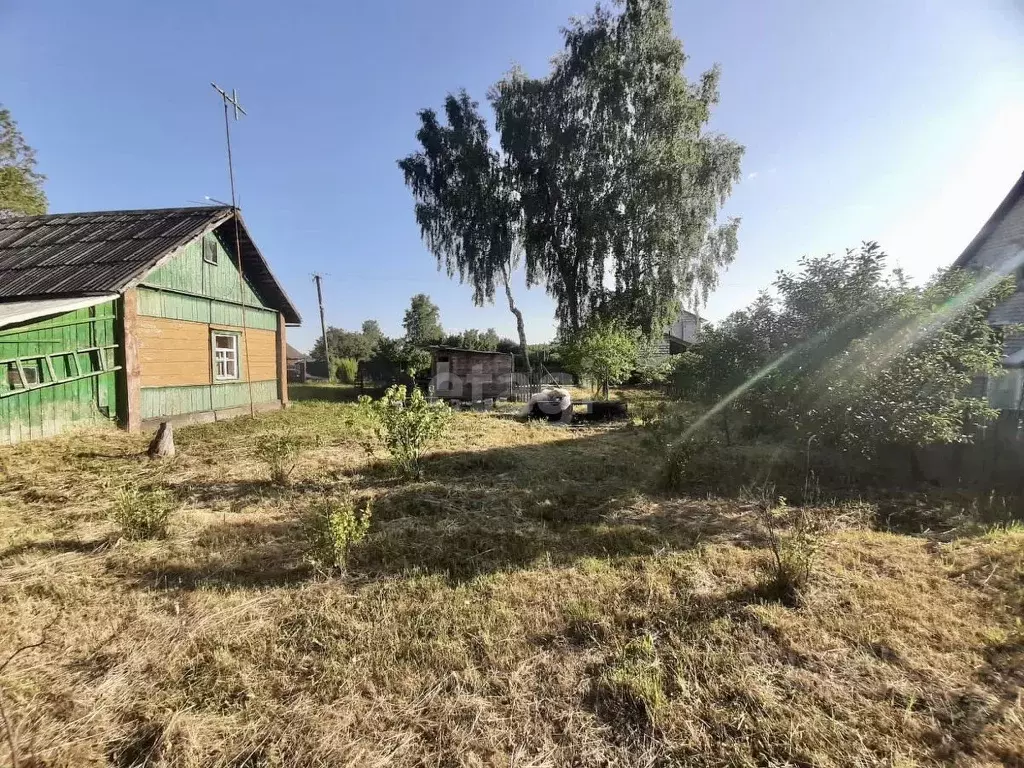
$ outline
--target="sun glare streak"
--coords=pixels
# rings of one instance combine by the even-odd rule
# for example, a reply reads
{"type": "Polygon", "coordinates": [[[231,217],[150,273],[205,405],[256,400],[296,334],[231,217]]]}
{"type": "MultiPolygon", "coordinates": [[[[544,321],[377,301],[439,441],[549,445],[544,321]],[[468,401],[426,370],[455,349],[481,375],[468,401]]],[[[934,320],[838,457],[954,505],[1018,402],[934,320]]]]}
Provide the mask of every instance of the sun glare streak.
{"type": "Polygon", "coordinates": [[[854,357],[845,359],[833,372],[833,376],[842,379],[852,379],[856,374],[866,378],[875,375],[897,356],[913,347],[917,343],[940,330],[990,291],[1001,281],[1024,263],[1024,248],[1020,248],[1014,256],[1001,263],[999,267],[988,272],[962,292],[950,298],[934,311],[914,321],[874,332],[866,339],[861,352],[854,357]]]}
{"type": "Polygon", "coordinates": [[[802,351],[818,344],[823,341],[837,329],[830,328],[801,343],[762,368],[721,399],[691,425],[681,434],[680,439],[685,440],[731,403],[751,388],[752,386],[778,368],[788,360],[802,351]]]}
{"type": "MultiPolygon", "coordinates": [[[[998,269],[990,270],[965,290],[945,302],[932,313],[903,326],[874,332],[865,341],[864,350],[882,350],[881,355],[873,355],[869,363],[866,353],[862,352],[853,358],[847,358],[830,373],[833,378],[851,378],[853,370],[862,375],[873,376],[898,355],[942,328],[958,315],[991,290],[1003,279],[1024,264],[1024,246],[1013,257],[1002,262],[998,269]]],[[[851,321],[857,314],[847,317],[840,325],[829,328],[793,348],[759,370],[720,400],[681,433],[680,439],[685,440],[757,383],[800,352],[818,345],[851,321]]]]}

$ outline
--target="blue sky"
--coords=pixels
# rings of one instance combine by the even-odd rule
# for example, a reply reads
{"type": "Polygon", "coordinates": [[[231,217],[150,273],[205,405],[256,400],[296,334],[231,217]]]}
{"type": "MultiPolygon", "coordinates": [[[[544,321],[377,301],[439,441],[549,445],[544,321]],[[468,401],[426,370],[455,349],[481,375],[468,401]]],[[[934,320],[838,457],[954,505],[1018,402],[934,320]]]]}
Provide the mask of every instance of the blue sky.
{"type": "MultiPolygon", "coordinates": [[[[311,272],[325,272],[329,324],[352,328],[371,316],[395,335],[411,294],[427,291],[440,306],[446,328],[490,327],[515,335],[507,307],[474,308],[469,289],[438,273],[413,224],[412,202],[394,162],[415,148],[416,110],[440,104],[446,92],[464,87],[477,98],[515,62],[540,75],[560,46],[559,28],[571,15],[590,12],[592,0],[395,0],[391,2],[143,1],[0,0],[0,94],[38,154],[53,211],[176,206],[228,194],[219,101],[208,82],[236,88],[250,115],[234,128],[238,183],[245,219],[306,321],[290,338],[303,349],[319,334],[311,272]]],[[[721,99],[712,127],[747,145],[743,178],[725,212],[742,217],[739,254],[704,311],[714,320],[743,305],[802,254],[820,254],[875,239],[914,276],[924,278],[956,257],[1024,168],[1024,0],[863,0],[854,4],[813,0],[693,0],[675,5],[675,27],[687,50],[691,78],[717,61],[723,68],[721,99]]],[[[533,342],[552,335],[552,305],[540,289],[516,288],[533,342]]]]}

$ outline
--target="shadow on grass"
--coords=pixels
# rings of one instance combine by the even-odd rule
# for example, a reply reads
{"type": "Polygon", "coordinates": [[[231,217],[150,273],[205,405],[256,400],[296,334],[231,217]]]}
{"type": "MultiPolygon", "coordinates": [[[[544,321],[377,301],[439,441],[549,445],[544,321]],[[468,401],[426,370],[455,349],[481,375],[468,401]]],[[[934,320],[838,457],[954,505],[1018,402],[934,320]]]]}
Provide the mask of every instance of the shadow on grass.
{"type": "Polygon", "coordinates": [[[339,384],[302,384],[290,383],[288,387],[289,399],[298,402],[309,401],[332,402],[356,402],[360,396],[364,394],[378,399],[383,393],[385,388],[361,388],[357,385],[339,384]]]}
{"type": "Polygon", "coordinates": [[[244,588],[252,589],[285,586],[304,581],[312,576],[312,570],[304,560],[304,542],[301,521],[286,520],[269,522],[240,521],[219,523],[209,526],[181,552],[159,561],[150,561],[140,566],[128,561],[123,568],[124,574],[134,579],[138,586],[151,589],[244,588]]]}
{"type": "MultiPolygon", "coordinates": [[[[661,551],[691,548],[714,538],[746,543],[755,537],[748,516],[736,513],[736,505],[684,501],[654,502],[641,494],[649,487],[657,457],[642,452],[630,430],[608,430],[551,442],[431,455],[424,462],[423,481],[401,481],[381,466],[348,479],[347,486],[360,496],[373,497],[373,523],[368,537],[351,551],[348,572],[352,578],[373,579],[413,574],[439,574],[458,582],[489,573],[546,565],[567,565],[583,558],[614,558],[649,555],[661,551]]],[[[303,495],[336,493],[339,486],[328,483],[278,489],[265,482],[183,485],[179,491],[187,498],[205,501],[229,500],[236,503],[285,496],[295,499],[290,520],[221,522],[204,530],[183,557],[147,566],[146,572],[136,574],[140,584],[173,588],[216,586],[265,587],[291,584],[312,575],[304,560],[306,543],[301,519],[303,495]]]]}
{"type": "Polygon", "coordinates": [[[229,502],[232,507],[243,507],[249,504],[263,501],[287,499],[304,495],[329,493],[335,490],[336,485],[326,479],[297,481],[286,485],[276,484],[269,480],[256,480],[217,482],[186,482],[178,484],[171,484],[167,486],[179,501],[206,504],[221,502],[229,502]]]}
{"type": "Polygon", "coordinates": [[[92,554],[102,551],[110,545],[110,539],[104,538],[87,540],[59,538],[47,540],[17,544],[0,551],[0,560],[26,554],[58,554],[71,553],[92,554]]]}

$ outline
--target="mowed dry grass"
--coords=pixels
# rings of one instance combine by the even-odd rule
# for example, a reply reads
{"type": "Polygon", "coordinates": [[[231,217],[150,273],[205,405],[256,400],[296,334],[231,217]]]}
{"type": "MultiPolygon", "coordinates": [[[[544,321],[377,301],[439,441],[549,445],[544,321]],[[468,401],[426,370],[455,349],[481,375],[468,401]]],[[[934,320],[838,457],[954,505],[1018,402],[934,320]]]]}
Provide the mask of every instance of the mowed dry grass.
{"type": "Polygon", "coordinates": [[[1024,765],[1024,628],[1024,535],[1017,529],[938,541],[846,525],[826,540],[817,579],[798,608],[763,598],[759,585],[767,553],[748,506],[731,499],[667,498],[654,490],[660,452],[642,432],[633,428],[569,431],[478,414],[460,415],[444,449],[430,457],[423,481],[400,483],[366,453],[354,436],[355,408],[346,405],[302,404],[285,413],[177,431],[178,458],[158,463],[139,458],[146,440],[114,432],[92,433],[0,450],[0,657],[45,635],[46,644],[22,653],[0,673],[0,690],[23,766],[765,766],[1024,765]],[[343,578],[318,578],[305,563],[301,514],[317,497],[344,493],[374,500],[374,524],[343,578]],[[170,490],[177,506],[167,540],[121,541],[107,518],[113,492],[127,482],[170,490]],[[259,434],[272,431],[303,433],[319,442],[304,453],[289,488],[275,488],[252,451],[259,434]]]}

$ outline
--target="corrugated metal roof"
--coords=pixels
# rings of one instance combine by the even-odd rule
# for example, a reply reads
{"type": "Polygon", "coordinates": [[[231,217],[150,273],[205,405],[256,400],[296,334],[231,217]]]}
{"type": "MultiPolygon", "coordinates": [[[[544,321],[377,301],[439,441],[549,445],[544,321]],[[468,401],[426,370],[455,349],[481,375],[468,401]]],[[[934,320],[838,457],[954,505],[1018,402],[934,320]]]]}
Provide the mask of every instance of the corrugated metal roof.
{"type": "MultiPolygon", "coordinates": [[[[227,227],[221,239],[228,245],[234,244],[233,210],[229,207],[204,207],[56,214],[17,217],[0,220],[0,302],[15,299],[119,292],[140,280],[166,256],[206,231],[227,227]]],[[[238,214],[243,272],[264,301],[284,314],[287,323],[293,325],[302,322],[299,314],[273,275],[238,214]]]]}
{"type": "Polygon", "coordinates": [[[59,314],[96,305],[117,298],[118,294],[113,293],[103,295],[84,297],[54,298],[0,303],[0,328],[6,327],[38,318],[59,314]]]}

